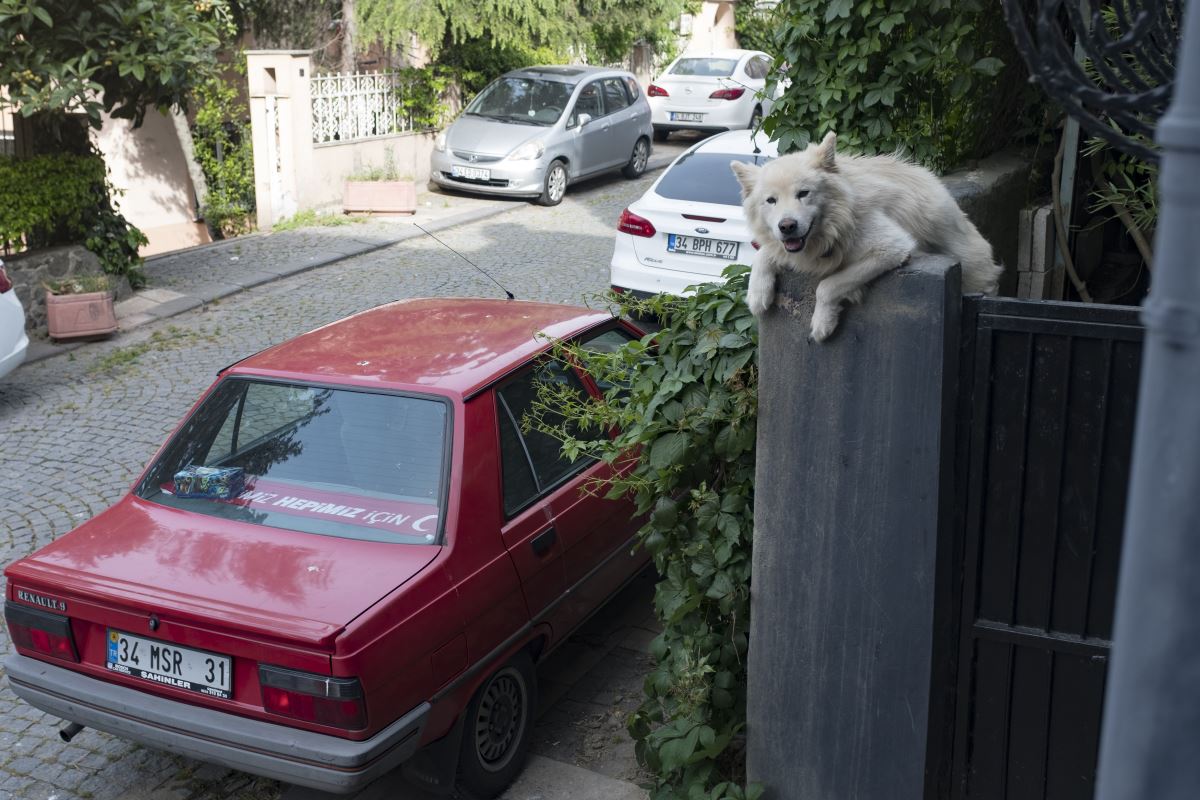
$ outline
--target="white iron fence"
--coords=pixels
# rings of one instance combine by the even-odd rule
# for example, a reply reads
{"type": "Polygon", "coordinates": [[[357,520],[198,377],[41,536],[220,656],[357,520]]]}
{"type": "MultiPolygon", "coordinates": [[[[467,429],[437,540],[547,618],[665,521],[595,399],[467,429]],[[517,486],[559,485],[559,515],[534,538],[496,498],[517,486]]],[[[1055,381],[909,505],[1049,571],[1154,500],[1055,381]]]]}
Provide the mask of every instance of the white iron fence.
{"type": "Polygon", "coordinates": [[[317,144],[354,141],[410,131],[413,127],[401,105],[397,72],[315,76],[311,84],[313,142],[317,144]]]}

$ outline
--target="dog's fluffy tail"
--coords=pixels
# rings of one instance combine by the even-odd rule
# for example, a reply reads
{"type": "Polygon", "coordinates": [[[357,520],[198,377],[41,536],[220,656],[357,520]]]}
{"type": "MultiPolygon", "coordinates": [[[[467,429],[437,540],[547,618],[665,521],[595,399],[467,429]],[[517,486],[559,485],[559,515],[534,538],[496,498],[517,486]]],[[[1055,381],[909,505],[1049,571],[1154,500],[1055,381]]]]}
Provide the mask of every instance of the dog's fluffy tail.
{"type": "Polygon", "coordinates": [[[1003,267],[995,262],[991,245],[964,214],[960,220],[958,235],[951,237],[947,244],[948,254],[961,263],[962,287],[963,293],[982,293],[991,295],[996,293],[1003,267]]]}

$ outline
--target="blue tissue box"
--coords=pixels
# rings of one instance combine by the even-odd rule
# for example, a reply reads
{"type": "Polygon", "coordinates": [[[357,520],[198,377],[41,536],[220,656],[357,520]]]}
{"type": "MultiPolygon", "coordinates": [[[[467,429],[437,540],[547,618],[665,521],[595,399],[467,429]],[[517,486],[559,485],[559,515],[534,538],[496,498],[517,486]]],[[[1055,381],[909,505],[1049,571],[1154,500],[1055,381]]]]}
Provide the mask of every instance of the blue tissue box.
{"type": "Polygon", "coordinates": [[[181,498],[233,499],[244,491],[244,470],[239,467],[209,467],[190,465],[174,474],[174,495],[181,498]]]}

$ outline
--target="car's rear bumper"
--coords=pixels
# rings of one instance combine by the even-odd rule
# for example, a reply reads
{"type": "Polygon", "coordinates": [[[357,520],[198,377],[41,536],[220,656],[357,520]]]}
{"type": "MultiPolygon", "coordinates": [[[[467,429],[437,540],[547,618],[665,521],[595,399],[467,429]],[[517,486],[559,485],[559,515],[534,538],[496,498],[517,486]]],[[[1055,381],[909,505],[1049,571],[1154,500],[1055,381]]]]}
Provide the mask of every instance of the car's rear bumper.
{"type": "Polygon", "coordinates": [[[24,310],[14,292],[0,293],[0,304],[9,309],[0,308],[0,378],[20,365],[24,360],[29,341],[24,328],[25,321],[24,310]]]}
{"type": "Polygon", "coordinates": [[[723,283],[724,277],[667,269],[650,267],[642,264],[630,263],[625,260],[614,257],[610,267],[610,285],[650,295],[661,293],[683,296],[691,293],[686,291],[687,287],[705,283],[723,283]]]}
{"type": "Polygon", "coordinates": [[[416,752],[431,705],[425,702],[368,740],[354,741],[237,716],[202,707],[193,706],[112,684],[14,653],[3,664],[14,693],[33,706],[64,719],[149,746],[282,781],[336,793],[354,792],[401,764],[416,752]]]}

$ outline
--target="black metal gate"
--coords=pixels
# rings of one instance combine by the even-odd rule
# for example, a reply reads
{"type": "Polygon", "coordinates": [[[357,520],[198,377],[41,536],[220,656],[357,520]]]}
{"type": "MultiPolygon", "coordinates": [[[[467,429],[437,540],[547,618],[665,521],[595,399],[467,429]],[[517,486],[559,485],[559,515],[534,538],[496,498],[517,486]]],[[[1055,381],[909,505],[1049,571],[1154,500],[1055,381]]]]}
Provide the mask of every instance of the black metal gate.
{"type": "Polygon", "coordinates": [[[964,536],[950,547],[961,578],[948,602],[959,609],[957,653],[945,653],[947,682],[940,711],[949,731],[941,751],[950,757],[950,770],[938,781],[952,800],[1092,800],[1140,369],[1142,331],[1136,309],[967,297],[964,307],[959,439],[959,512],[964,536]]]}

